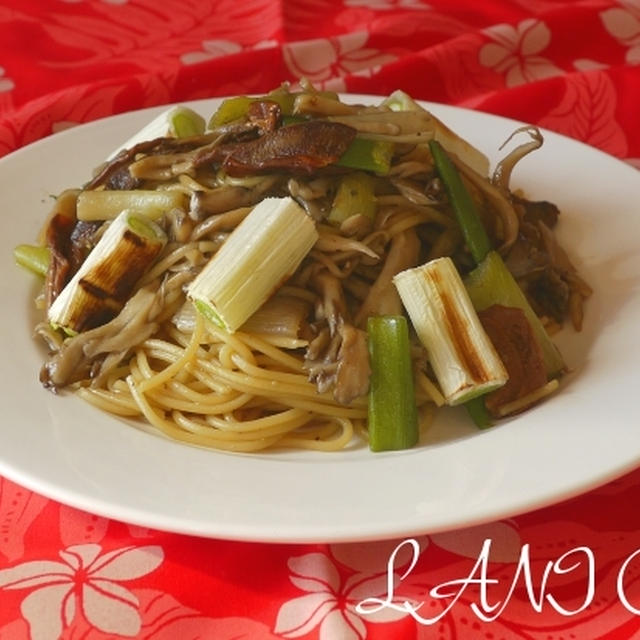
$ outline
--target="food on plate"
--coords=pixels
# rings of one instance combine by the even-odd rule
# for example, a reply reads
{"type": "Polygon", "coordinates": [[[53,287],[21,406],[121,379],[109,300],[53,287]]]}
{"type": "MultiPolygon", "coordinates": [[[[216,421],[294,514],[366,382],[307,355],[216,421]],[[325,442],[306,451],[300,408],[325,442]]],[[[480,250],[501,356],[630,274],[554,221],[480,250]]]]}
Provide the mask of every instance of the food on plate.
{"type": "Polygon", "coordinates": [[[259,98],[243,96],[223,100],[208,121],[185,106],[163,113],[105,160],[81,186],[74,185],[58,196],[37,244],[15,247],[16,261],[44,277],[37,303],[44,314],[35,331],[50,349],[39,376],[43,386],[55,392],[70,390],[102,410],[127,418],[144,420],[169,437],[202,446],[235,451],[254,451],[275,447],[338,450],[364,439],[374,451],[412,447],[441,406],[465,405],[479,428],[527,409],[556,390],[567,366],[549,336],[566,322],[581,330],[584,300],[592,293],[556,240],[557,206],[512,190],[509,179],[516,162],[543,144],[541,132],[529,126],[513,134],[527,138],[491,170],[486,156],[400,90],[374,104],[354,104],[304,83],[297,90],[285,85],[259,98]]]}

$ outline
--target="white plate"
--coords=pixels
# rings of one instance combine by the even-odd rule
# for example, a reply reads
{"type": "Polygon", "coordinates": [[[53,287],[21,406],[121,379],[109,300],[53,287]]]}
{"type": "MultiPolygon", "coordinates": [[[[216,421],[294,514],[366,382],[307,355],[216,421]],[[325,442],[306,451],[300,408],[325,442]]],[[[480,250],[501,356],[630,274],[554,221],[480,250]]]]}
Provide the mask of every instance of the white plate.
{"type": "MultiPolygon", "coordinates": [[[[88,511],[132,523],[183,533],[242,540],[291,542],[363,540],[431,532],[476,524],[540,507],[595,487],[640,464],[640,436],[637,398],[640,388],[640,349],[637,333],[640,322],[640,227],[638,223],[640,176],[635,169],[587,146],[547,132],[544,147],[518,165],[512,181],[531,195],[557,202],[563,211],[560,231],[567,248],[596,292],[588,304],[585,331],[562,336],[561,347],[574,371],[558,394],[538,408],[486,432],[474,432],[461,412],[442,410],[426,444],[406,452],[373,454],[363,447],[339,453],[275,453],[240,455],[212,452],[174,443],[105,415],[74,397],[55,396],[43,389],[37,380],[42,352],[31,338],[33,278],[13,265],[12,250],[16,244],[33,240],[51,204],[50,195],[83,183],[100,160],[162,110],[151,109],[110,118],[62,132],[23,149],[0,161],[1,246],[0,385],[3,400],[0,436],[0,473],[34,491],[88,511]]],[[[519,123],[488,115],[440,105],[427,105],[444,121],[495,159],[498,147],[519,123]]],[[[216,101],[190,103],[204,115],[212,114],[216,101]]]]}

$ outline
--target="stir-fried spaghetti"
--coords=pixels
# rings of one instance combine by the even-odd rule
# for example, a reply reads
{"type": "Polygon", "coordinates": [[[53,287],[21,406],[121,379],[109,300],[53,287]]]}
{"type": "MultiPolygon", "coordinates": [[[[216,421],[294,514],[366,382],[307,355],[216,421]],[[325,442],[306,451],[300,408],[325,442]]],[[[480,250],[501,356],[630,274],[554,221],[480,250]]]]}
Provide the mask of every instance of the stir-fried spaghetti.
{"type": "MultiPolygon", "coordinates": [[[[373,106],[351,105],[307,87],[295,93],[284,86],[263,98],[230,100],[223,104],[203,133],[181,137],[166,136],[137,143],[109,159],[83,188],[61,193],[42,237],[50,253],[42,303],[49,311],[122,209],[140,213],[164,239],[160,244],[152,237],[142,276],[132,275],[140,250],[135,243],[113,289],[88,289],[93,305],[76,327],[49,318],[37,327],[52,351],[40,374],[44,385],[53,389],[69,388],[100,409],[127,418],[143,418],[169,437],[198,445],[235,451],[254,451],[276,446],[338,451],[367,432],[367,397],[370,373],[366,331],[368,317],[405,314],[393,278],[399,272],[447,255],[463,276],[474,266],[426,142],[437,138],[448,151],[477,205],[487,234],[548,328],[559,326],[567,317],[578,330],[582,321],[582,302],[591,293],[556,242],[552,231],[559,211],[547,202],[532,202],[510,191],[508,181],[515,161],[541,144],[538,131],[531,130],[531,141],[512,152],[488,179],[486,158],[402,93],[373,106]],[[191,283],[258,204],[267,198],[292,199],[313,220],[317,238],[295,270],[237,330],[231,331],[197,311],[188,294],[191,283]]],[[[411,350],[416,404],[422,425],[445,402],[424,347],[412,333],[411,350]]],[[[129,228],[120,237],[130,239],[129,228]]]]}

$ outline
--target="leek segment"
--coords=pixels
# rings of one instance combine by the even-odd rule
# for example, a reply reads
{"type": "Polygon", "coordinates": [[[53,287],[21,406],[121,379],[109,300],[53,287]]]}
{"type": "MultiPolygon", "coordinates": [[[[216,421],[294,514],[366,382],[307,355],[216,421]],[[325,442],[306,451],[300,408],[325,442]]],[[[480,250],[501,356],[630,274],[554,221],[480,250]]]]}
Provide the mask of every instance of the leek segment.
{"type": "Polygon", "coordinates": [[[330,100],[337,107],[341,106],[336,93],[320,91],[311,95],[304,93],[290,92],[283,86],[261,96],[238,96],[223,100],[210,119],[208,125],[208,129],[214,129],[246,117],[250,107],[253,103],[263,101],[274,102],[278,104],[283,116],[291,116],[301,114],[313,114],[315,100],[325,101],[330,100]]]}
{"type": "Polygon", "coordinates": [[[331,210],[327,220],[334,225],[339,225],[347,219],[356,215],[363,215],[372,221],[375,217],[377,206],[374,189],[374,178],[368,174],[363,172],[355,172],[346,175],[342,178],[333,201],[331,210]]]}
{"type": "Polygon", "coordinates": [[[233,333],[269,298],[296,269],[318,239],[314,222],[291,197],[281,198],[267,198],[261,201],[236,228],[221,247],[192,282],[187,291],[187,296],[205,317],[233,333]]]}
{"type": "Polygon", "coordinates": [[[565,363],[559,351],[548,335],[541,322],[529,303],[524,293],[498,253],[492,250],[487,234],[483,227],[473,202],[456,168],[438,143],[432,140],[430,147],[436,165],[465,238],[468,247],[477,266],[466,278],[466,287],[476,310],[480,311],[494,304],[518,308],[523,311],[532,329],[543,354],[547,374],[549,378],[555,377],[565,370],[565,363]]]}
{"type": "Polygon", "coordinates": [[[371,316],[367,322],[367,334],[371,368],[370,387],[368,399],[368,422],[369,446],[372,451],[399,450],[413,447],[418,442],[418,421],[408,335],[408,324],[404,316],[371,316]]]}
{"type": "Polygon", "coordinates": [[[427,350],[431,364],[447,403],[451,405],[457,405],[502,386],[508,379],[507,371],[482,326],[453,261],[447,257],[431,261],[421,266],[403,271],[396,275],[393,280],[418,336],[427,350]]]}
{"type": "Polygon", "coordinates": [[[175,208],[186,209],[186,197],[181,191],[173,190],[87,190],[80,193],[77,198],[77,216],[79,220],[89,221],[113,219],[126,209],[131,213],[153,220],[160,218],[163,214],[175,208]]]}
{"type": "Polygon", "coordinates": [[[389,172],[395,147],[394,143],[388,141],[367,139],[367,138],[356,137],[336,163],[336,165],[357,170],[369,171],[381,175],[385,175],[389,172]]]}
{"type": "Polygon", "coordinates": [[[50,251],[48,247],[34,245],[22,244],[14,247],[14,258],[17,264],[25,268],[35,274],[41,276],[45,276],[49,267],[50,257],[50,251]]]}
{"type": "Polygon", "coordinates": [[[166,243],[166,237],[161,228],[151,221],[124,210],[109,226],[97,244],[80,267],[49,308],[48,319],[53,326],[62,328],[68,333],[75,333],[101,325],[117,315],[133,291],[138,281],[154,260],[166,243]]]}
{"type": "Polygon", "coordinates": [[[133,147],[137,144],[163,137],[188,137],[204,134],[206,123],[203,117],[193,110],[184,106],[177,106],[163,112],[146,125],[110,154],[108,159],[114,158],[119,152],[133,147]]]}

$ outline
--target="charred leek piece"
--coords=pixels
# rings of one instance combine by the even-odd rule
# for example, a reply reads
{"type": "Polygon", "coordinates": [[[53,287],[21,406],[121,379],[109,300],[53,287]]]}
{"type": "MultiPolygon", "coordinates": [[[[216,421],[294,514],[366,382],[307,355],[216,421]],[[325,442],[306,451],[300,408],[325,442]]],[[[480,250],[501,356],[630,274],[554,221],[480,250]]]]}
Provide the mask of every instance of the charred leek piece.
{"type": "Polygon", "coordinates": [[[507,268],[499,254],[491,249],[490,242],[467,190],[456,168],[440,145],[433,140],[430,144],[430,149],[467,244],[478,267],[466,278],[466,286],[475,308],[479,311],[493,304],[520,308],[525,313],[543,353],[547,375],[553,377],[564,371],[565,365],[561,354],[548,335],[541,322],[531,307],[522,290],[507,268]]]}
{"type": "Polygon", "coordinates": [[[187,295],[203,315],[230,332],[236,331],[276,290],[296,269],[315,243],[318,237],[314,222],[291,197],[281,198],[267,198],[261,201],[232,233],[219,250],[196,277],[188,288],[187,295]]]}
{"type": "Polygon", "coordinates": [[[341,179],[327,220],[332,224],[339,225],[345,220],[355,215],[363,215],[372,220],[375,216],[377,207],[374,190],[374,180],[372,176],[363,172],[354,172],[346,175],[341,179]]]}
{"type": "Polygon", "coordinates": [[[483,328],[470,300],[460,276],[452,260],[447,257],[431,261],[421,266],[401,272],[394,277],[394,282],[419,338],[427,350],[432,367],[448,404],[457,405],[501,386],[508,380],[508,374],[494,347],[483,328]]]}
{"type": "Polygon", "coordinates": [[[165,213],[175,208],[186,209],[186,198],[183,192],[170,190],[90,190],[79,193],[77,201],[77,216],[79,220],[89,221],[96,220],[109,220],[115,218],[125,209],[132,213],[154,220],[159,218],[165,213]]]}
{"type": "Polygon", "coordinates": [[[367,333],[371,367],[371,373],[368,403],[368,422],[369,446],[372,451],[397,450],[410,448],[415,445],[418,439],[418,423],[414,392],[414,386],[409,344],[407,320],[404,316],[371,316],[367,322],[367,333]]]}
{"type": "Polygon", "coordinates": [[[186,137],[204,134],[206,123],[203,117],[193,110],[184,106],[176,106],[162,113],[146,125],[112,153],[108,158],[111,159],[124,149],[128,149],[139,143],[162,137],[186,137]]]}
{"type": "Polygon", "coordinates": [[[98,243],[78,270],[49,308],[48,319],[54,326],[64,328],[68,333],[80,332],[103,324],[117,315],[133,291],[136,284],[166,243],[166,237],[161,228],[151,221],[128,211],[124,211],[111,222],[98,243]]]}

